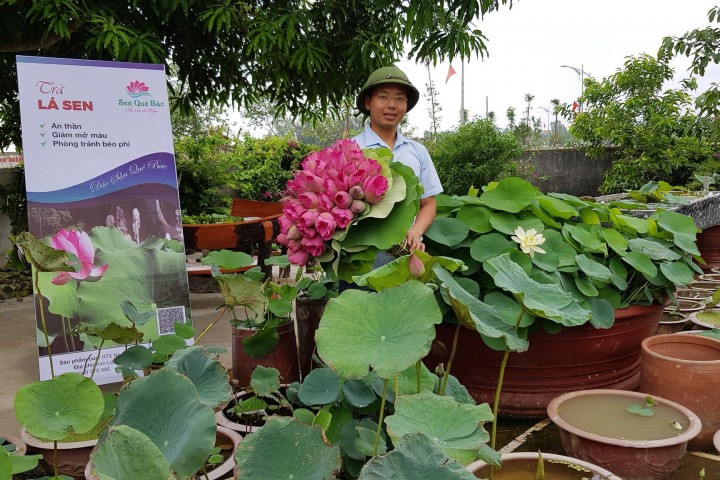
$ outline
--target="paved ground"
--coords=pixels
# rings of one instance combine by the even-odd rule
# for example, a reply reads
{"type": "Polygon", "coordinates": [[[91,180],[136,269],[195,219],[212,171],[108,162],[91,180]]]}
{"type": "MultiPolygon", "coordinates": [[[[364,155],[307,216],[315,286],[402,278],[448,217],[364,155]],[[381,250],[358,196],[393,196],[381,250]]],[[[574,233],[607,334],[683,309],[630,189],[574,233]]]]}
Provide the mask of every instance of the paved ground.
{"type": "MultiPolygon", "coordinates": [[[[34,312],[30,297],[21,302],[10,300],[0,303],[0,327],[3,333],[0,351],[0,432],[17,433],[20,427],[14,416],[13,403],[16,391],[23,385],[38,379],[37,354],[34,324],[34,312]]],[[[498,431],[498,446],[507,446],[504,451],[509,451],[512,443],[515,451],[535,451],[539,449],[547,453],[563,453],[557,429],[552,423],[544,422],[538,426],[539,419],[501,419],[498,431]],[[540,429],[532,434],[524,433],[533,426],[540,429]],[[521,436],[517,442],[512,441],[521,436]]],[[[669,480],[692,480],[699,479],[699,471],[705,468],[705,480],[720,480],[720,456],[715,452],[691,452],[686,455],[680,468],[673,473],[669,480]]],[[[220,293],[191,293],[192,317],[199,332],[217,317],[216,307],[222,303],[220,293]]],[[[217,323],[201,341],[202,345],[226,348],[228,353],[221,354],[221,362],[229,368],[231,364],[230,357],[231,333],[229,323],[223,319],[217,323]]],[[[105,389],[112,390],[117,385],[108,385],[105,389]]]]}

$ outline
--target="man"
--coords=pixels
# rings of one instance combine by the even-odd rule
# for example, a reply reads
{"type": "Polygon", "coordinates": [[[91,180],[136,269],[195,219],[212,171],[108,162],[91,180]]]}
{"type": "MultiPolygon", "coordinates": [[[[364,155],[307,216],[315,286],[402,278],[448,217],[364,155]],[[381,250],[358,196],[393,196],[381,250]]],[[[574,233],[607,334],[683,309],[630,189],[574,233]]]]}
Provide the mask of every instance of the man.
{"type": "Polygon", "coordinates": [[[420,209],[413,225],[409,230],[405,238],[405,244],[411,251],[417,249],[424,251],[425,247],[422,241],[422,236],[434,220],[436,213],[435,195],[441,193],[443,189],[433,163],[426,148],[422,145],[405,137],[398,131],[398,127],[407,112],[417,104],[419,97],[419,92],[402,71],[396,66],[380,68],[371,74],[357,97],[356,106],[360,112],[370,117],[370,121],[363,132],[354,138],[361,148],[385,147],[391,150],[395,160],[413,169],[424,189],[420,202],[420,209]]]}

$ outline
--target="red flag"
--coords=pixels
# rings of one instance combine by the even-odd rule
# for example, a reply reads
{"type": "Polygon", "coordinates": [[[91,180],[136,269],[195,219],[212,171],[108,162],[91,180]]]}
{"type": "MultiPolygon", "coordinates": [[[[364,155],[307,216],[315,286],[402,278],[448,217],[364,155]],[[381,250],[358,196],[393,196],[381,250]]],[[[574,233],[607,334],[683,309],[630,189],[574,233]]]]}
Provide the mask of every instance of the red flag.
{"type": "Polygon", "coordinates": [[[451,76],[455,74],[456,72],[452,65],[450,64],[448,71],[448,73],[446,79],[446,85],[449,80],[451,76]]]}
{"type": "Polygon", "coordinates": [[[573,111],[575,111],[579,106],[579,104],[575,101],[573,101],[572,110],[573,111]]]}

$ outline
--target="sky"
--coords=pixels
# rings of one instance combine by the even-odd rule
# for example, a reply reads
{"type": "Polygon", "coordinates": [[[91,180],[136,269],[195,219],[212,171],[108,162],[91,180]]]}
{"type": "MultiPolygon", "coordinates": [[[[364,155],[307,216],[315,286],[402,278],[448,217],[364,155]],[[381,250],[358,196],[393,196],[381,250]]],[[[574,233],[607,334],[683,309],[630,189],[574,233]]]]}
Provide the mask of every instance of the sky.
{"type": "MultiPolygon", "coordinates": [[[[622,67],[626,57],[643,53],[655,55],[665,36],[680,36],[690,30],[708,26],[707,12],[720,0],[551,0],[514,0],[512,10],[505,6],[475,24],[487,38],[488,55],[484,58],[473,57],[465,65],[464,105],[470,117],[485,116],[487,102],[490,111],[495,113],[498,126],[505,127],[507,123],[505,113],[508,107],[515,107],[517,119],[523,116],[526,94],[534,95],[532,115],[547,123],[547,113],[539,107],[551,110],[550,99],[557,98],[563,103],[570,103],[581,94],[581,78],[575,71],[562,65],[572,66],[599,80],[612,74],[622,67]]],[[[430,67],[430,75],[437,91],[442,110],[441,131],[450,129],[458,125],[461,101],[461,62],[459,58],[430,67]],[[457,72],[445,83],[450,62],[457,72]]],[[[408,113],[408,119],[417,136],[430,127],[426,89],[428,71],[425,65],[418,65],[411,61],[402,61],[397,63],[421,92],[421,98],[414,110],[408,113]]],[[[687,76],[688,60],[683,58],[671,62],[678,79],[687,76]]],[[[714,66],[707,70],[701,86],[720,81],[720,67],[714,66]]]]}

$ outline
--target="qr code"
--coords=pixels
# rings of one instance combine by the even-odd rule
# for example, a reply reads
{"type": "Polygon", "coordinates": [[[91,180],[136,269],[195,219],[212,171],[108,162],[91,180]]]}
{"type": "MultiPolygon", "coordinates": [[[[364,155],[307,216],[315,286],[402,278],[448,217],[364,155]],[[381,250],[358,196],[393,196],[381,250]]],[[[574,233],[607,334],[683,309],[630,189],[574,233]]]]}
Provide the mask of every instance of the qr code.
{"type": "Polygon", "coordinates": [[[163,335],[171,334],[175,333],[174,324],[176,322],[181,323],[185,323],[186,318],[185,315],[185,306],[176,306],[174,307],[160,308],[156,309],[156,313],[158,326],[158,334],[163,335]]]}

